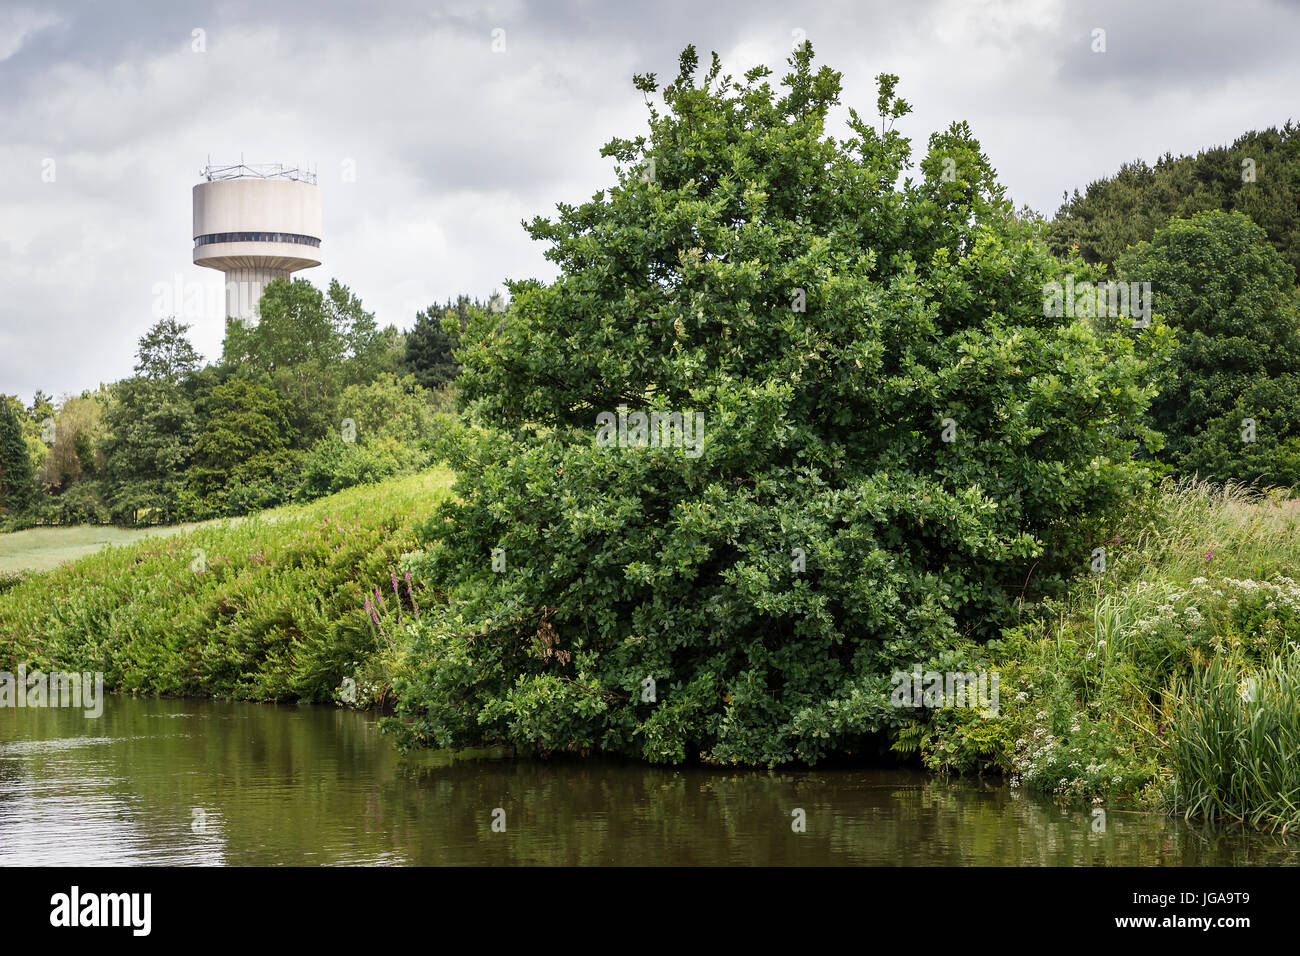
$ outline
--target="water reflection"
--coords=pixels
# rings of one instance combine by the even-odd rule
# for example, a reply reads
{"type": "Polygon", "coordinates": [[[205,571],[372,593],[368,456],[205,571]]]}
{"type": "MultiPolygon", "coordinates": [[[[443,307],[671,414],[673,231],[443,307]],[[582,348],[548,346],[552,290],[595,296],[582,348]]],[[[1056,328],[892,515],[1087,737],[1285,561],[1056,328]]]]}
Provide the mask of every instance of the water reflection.
{"type": "Polygon", "coordinates": [[[1300,846],[1276,838],[1199,828],[1159,816],[1108,811],[1105,832],[1095,833],[1086,807],[1061,808],[991,781],[944,781],[905,771],[846,769],[776,773],[657,768],[606,762],[532,762],[501,759],[450,760],[445,754],[396,755],[370,716],[328,708],[109,698],[102,719],[89,720],[75,710],[0,710],[0,865],[97,864],[290,864],[1065,865],[1228,865],[1300,863],[1300,846]],[[806,833],[791,829],[794,810],[804,811],[806,833]],[[493,831],[493,812],[504,810],[505,832],[493,831]]]}

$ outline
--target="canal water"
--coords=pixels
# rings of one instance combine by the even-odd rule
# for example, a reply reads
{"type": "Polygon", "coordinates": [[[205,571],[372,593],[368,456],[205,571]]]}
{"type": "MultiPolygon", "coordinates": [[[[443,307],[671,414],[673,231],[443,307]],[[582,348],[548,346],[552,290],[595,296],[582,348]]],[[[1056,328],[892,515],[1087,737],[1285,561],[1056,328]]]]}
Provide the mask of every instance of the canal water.
{"type": "Polygon", "coordinates": [[[849,769],[779,772],[659,768],[608,762],[537,762],[486,756],[453,759],[446,753],[397,754],[377,729],[375,716],[330,707],[108,698],[98,720],[67,709],[0,709],[0,865],[670,864],[677,865],[1223,865],[1300,863],[1300,844],[1266,836],[1208,829],[1153,815],[1107,812],[1103,833],[1086,806],[1061,807],[993,781],[938,779],[905,770],[849,769]]]}

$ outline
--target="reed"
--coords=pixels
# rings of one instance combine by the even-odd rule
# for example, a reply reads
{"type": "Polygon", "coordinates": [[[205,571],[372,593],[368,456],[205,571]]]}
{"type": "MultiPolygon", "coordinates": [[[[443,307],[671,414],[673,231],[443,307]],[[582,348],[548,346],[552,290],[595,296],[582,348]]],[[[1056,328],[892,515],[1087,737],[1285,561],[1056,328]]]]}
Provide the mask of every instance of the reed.
{"type": "Polygon", "coordinates": [[[1233,661],[1213,659],[1179,683],[1173,707],[1169,756],[1175,773],[1171,788],[1171,807],[1187,816],[1246,823],[1252,826],[1285,831],[1300,826],[1300,690],[1300,646],[1269,655],[1258,668],[1244,668],[1233,661]]]}

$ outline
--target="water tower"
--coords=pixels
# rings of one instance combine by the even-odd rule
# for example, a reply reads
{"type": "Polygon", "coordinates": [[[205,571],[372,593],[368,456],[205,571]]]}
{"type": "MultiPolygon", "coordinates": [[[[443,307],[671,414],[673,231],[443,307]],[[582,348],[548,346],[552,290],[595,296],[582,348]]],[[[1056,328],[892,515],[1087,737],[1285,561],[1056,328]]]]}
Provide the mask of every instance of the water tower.
{"type": "Polygon", "coordinates": [[[247,321],[256,319],[258,302],[266,285],[273,279],[320,264],[319,251],[322,229],[321,201],[315,174],[281,165],[252,166],[243,164],[218,168],[209,164],[201,173],[205,181],[193,187],[194,264],[220,270],[226,275],[226,314],[247,321]]]}

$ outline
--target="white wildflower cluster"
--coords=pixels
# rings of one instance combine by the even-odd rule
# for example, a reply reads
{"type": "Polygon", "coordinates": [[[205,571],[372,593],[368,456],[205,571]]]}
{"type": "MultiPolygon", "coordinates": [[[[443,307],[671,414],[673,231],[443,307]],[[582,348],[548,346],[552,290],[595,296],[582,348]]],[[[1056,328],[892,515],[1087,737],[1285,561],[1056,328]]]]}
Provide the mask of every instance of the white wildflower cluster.
{"type": "Polygon", "coordinates": [[[1032,780],[1036,778],[1041,768],[1049,764],[1056,756],[1060,746],[1060,740],[1050,733],[1047,727],[1048,714],[1041,710],[1036,713],[1032,731],[1027,737],[1020,738],[1016,744],[1016,752],[1013,759],[1013,768],[1017,776],[1032,780]]]}
{"type": "MultiPolygon", "coordinates": [[[[1296,639],[1295,626],[1300,620],[1300,584],[1288,577],[1279,576],[1267,581],[1244,579],[1195,577],[1181,590],[1166,582],[1142,582],[1124,592],[1121,599],[1130,613],[1132,643],[1168,638],[1222,650],[1224,642],[1241,640],[1241,630],[1246,630],[1245,639],[1261,647],[1289,635],[1296,639]],[[1224,614],[1241,616],[1236,608],[1266,612],[1245,617],[1225,628],[1224,614]]],[[[1095,696],[1063,726],[1060,737],[1053,733],[1054,720],[1029,683],[1028,690],[1016,694],[1015,701],[1039,705],[1031,724],[1016,742],[1011,777],[1012,786],[1028,785],[1067,796],[1090,796],[1122,784],[1123,754],[1108,746],[1104,699],[1095,696]]],[[[1105,640],[1099,640],[1086,655],[1089,659],[1105,648],[1105,640]]],[[[1126,641],[1112,641],[1116,647],[1125,648],[1126,641]]]]}
{"type": "Polygon", "coordinates": [[[1213,583],[1204,577],[1195,577],[1186,591],[1172,591],[1157,599],[1151,611],[1141,617],[1134,625],[1134,637],[1149,637],[1170,628],[1186,633],[1193,633],[1206,623],[1206,616],[1202,609],[1210,605],[1219,604],[1226,595],[1228,608],[1235,608],[1245,599],[1261,602],[1265,609],[1273,613],[1286,612],[1300,616],[1300,586],[1290,577],[1279,577],[1271,581],[1225,578],[1213,583]]]}
{"type": "Polygon", "coordinates": [[[1271,581],[1257,581],[1249,579],[1239,580],[1225,577],[1222,583],[1240,591],[1242,595],[1260,598],[1268,610],[1276,612],[1284,610],[1294,614],[1300,614],[1300,587],[1292,578],[1280,576],[1271,581]]]}
{"type": "MultiPolygon", "coordinates": [[[[1036,713],[1031,733],[1017,741],[1010,784],[1015,787],[1027,782],[1043,789],[1066,795],[1091,795],[1108,784],[1118,784],[1121,779],[1115,766],[1109,761],[1097,762],[1088,760],[1079,746],[1072,746],[1050,732],[1048,712],[1040,710],[1036,713]],[[1063,771],[1069,776],[1059,776],[1063,771]]],[[[1079,733],[1081,728],[1077,722],[1070,727],[1070,733],[1079,733]]]]}

